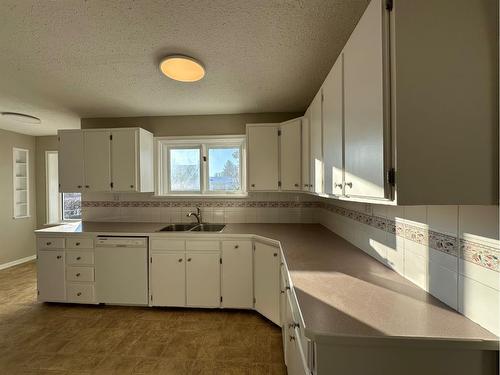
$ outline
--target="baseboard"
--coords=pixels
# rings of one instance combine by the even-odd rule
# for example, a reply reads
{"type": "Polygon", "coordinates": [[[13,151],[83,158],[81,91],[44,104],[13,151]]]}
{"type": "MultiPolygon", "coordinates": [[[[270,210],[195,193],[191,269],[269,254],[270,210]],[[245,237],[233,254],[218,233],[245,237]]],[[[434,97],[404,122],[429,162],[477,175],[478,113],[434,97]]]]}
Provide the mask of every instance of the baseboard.
{"type": "Polygon", "coordinates": [[[1,264],[0,265],[0,270],[6,269],[17,265],[31,261],[35,259],[36,259],[36,255],[32,255],[30,256],[13,261],[7,263],[1,264]]]}

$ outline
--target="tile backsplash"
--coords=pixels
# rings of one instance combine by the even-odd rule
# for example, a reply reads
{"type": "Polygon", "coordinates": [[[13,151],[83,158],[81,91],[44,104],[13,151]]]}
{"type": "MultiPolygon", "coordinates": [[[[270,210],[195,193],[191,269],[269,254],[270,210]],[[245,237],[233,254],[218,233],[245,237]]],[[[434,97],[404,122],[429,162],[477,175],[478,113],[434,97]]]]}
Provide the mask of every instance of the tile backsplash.
{"type": "Polygon", "coordinates": [[[321,198],[299,193],[253,193],[242,199],[212,198],[159,198],[146,194],[86,193],[83,198],[83,219],[90,221],[192,222],[186,215],[197,207],[201,208],[204,221],[218,223],[320,223],[450,306],[494,333],[500,336],[500,244],[498,230],[498,206],[392,206],[361,204],[321,198]]]}

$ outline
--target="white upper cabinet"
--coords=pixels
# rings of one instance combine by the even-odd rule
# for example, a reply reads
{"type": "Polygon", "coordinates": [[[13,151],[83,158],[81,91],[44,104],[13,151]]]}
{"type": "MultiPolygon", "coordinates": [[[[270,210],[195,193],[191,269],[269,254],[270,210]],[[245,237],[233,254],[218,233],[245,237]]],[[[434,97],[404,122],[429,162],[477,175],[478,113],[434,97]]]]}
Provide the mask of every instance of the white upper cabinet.
{"type": "Polygon", "coordinates": [[[323,85],[323,134],[324,156],[324,186],[326,194],[343,195],[343,172],[344,168],[343,153],[343,125],[344,118],[343,113],[344,109],[343,96],[343,55],[341,54],[327,77],[323,85]]]}
{"type": "Polygon", "coordinates": [[[248,158],[248,191],[277,191],[279,188],[279,139],[278,135],[279,125],[271,124],[252,124],[247,126],[248,158]]]}
{"type": "Polygon", "coordinates": [[[310,175],[311,180],[310,182],[311,186],[310,191],[317,193],[323,193],[323,158],[322,135],[322,90],[320,90],[313,100],[308,110],[309,111],[310,137],[310,175]]]}
{"type": "Polygon", "coordinates": [[[302,150],[301,161],[302,191],[309,191],[311,187],[310,180],[310,135],[309,114],[307,111],[302,120],[302,129],[301,142],[302,150]]]}
{"type": "Polygon", "coordinates": [[[61,130],[58,134],[58,139],[59,143],[58,148],[58,160],[59,192],[81,192],[84,188],[84,147],[83,132],[79,130],[61,130]]]}
{"type": "Polygon", "coordinates": [[[280,127],[280,156],[281,190],[291,191],[296,190],[301,190],[301,173],[302,155],[301,150],[302,120],[299,118],[282,123],[280,127]]]}
{"type": "Polygon", "coordinates": [[[384,44],[383,15],[385,11],[382,0],[372,0],[349,39],[343,51],[344,65],[345,125],[345,195],[372,199],[382,199],[386,197],[385,182],[384,143],[384,134],[386,129],[384,107],[384,44]]]}
{"type": "MultiPolygon", "coordinates": [[[[98,131],[88,131],[84,132],[84,159],[85,181],[85,188],[90,191],[111,191],[111,153],[110,140],[111,132],[108,130],[100,130],[98,131]]],[[[63,169],[62,173],[67,173],[63,169]]]]}
{"type": "Polygon", "coordinates": [[[61,192],[100,191],[131,192],[154,192],[153,159],[153,135],[145,130],[138,128],[122,128],[118,129],[80,130],[59,130],[59,175],[61,192]]]}

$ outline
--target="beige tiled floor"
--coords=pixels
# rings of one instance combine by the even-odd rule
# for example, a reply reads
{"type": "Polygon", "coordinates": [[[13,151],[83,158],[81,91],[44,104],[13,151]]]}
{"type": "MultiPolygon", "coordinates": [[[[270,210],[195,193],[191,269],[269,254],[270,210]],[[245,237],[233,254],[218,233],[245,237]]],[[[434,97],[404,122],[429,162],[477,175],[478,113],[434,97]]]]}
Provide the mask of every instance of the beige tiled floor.
{"type": "Polygon", "coordinates": [[[286,374],[283,358],[280,329],[254,312],[243,311],[113,307],[107,306],[86,306],[36,303],[36,267],[35,262],[0,271],[0,374],[209,374],[286,374]]]}

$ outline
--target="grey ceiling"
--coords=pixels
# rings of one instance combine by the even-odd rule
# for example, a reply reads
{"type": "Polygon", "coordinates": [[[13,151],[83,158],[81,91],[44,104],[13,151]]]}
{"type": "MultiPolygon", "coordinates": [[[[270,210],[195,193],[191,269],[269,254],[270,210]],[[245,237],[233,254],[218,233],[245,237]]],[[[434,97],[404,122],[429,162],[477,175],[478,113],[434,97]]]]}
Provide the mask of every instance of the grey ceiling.
{"type": "MultiPolygon", "coordinates": [[[[43,133],[53,133],[56,128],[78,127],[80,117],[108,117],[301,111],[305,109],[318,89],[366,6],[369,0],[157,0],[126,1],[106,0],[60,0],[54,1],[2,0],[0,4],[0,111],[23,111],[42,118],[44,124],[38,129],[43,133]],[[200,59],[208,71],[203,81],[187,84],[173,81],[159,74],[158,63],[161,57],[173,53],[187,54],[200,59]]],[[[17,125],[7,124],[0,119],[0,127],[9,128],[17,125]]],[[[30,128],[24,132],[37,133],[30,128]]]]}

